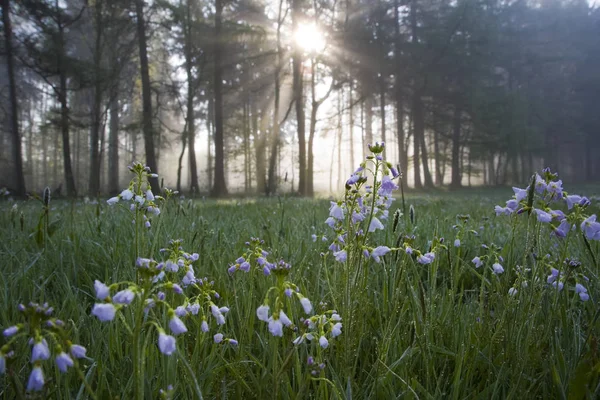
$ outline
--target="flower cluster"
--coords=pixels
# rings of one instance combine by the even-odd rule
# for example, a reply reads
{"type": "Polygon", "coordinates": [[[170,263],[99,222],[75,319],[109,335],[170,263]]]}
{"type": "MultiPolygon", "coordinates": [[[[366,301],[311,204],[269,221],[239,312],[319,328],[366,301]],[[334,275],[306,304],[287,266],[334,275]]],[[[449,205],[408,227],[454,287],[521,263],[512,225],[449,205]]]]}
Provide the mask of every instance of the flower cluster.
{"type": "Polygon", "coordinates": [[[76,366],[77,359],[86,358],[86,348],[77,344],[73,344],[69,337],[64,321],[52,316],[54,310],[46,303],[41,305],[36,303],[30,303],[26,306],[21,303],[18,308],[25,322],[20,323],[4,329],[3,336],[8,342],[0,348],[0,375],[5,373],[7,362],[11,360],[14,356],[13,348],[19,339],[27,339],[31,349],[31,356],[30,361],[33,366],[26,388],[27,391],[41,391],[45,383],[45,378],[43,370],[43,362],[53,357],[56,365],[60,372],[66,373],[69,368],[76,366]]]}
{"type": "Polygon", "coordinates": [[[159,215],[161,211],[157,203],[165,199],[162,196],[156,195],[152,192],[148,178],[156,178],[159,176],[151,172],[150,168],[139,162],[135,162],[128,167],[135,176],[131,181],[127,189],[123,190],[120,194],[107,200],[108,205],[113,205],[122,200],[130,203],[129,207],[131,211],[139,210],[144,212],[144,223],[147,228],[151,228],[151,223],[146,214],[150,214],[155,216],[159,215]]]}
{"type": "Polygon", "coordinates": [[[176,343],[175,336],[186,333],[188,329],[182,319],[192,316],[200,316],[200,328],[202,332],[209,332],[209,319],[211,315],[217,326],[225,324],[225,315],[230,309],[226,307],[218,307],[214,302],[221,297],[214,288],[214,283],[206,278],[200,279],[196,278],[193,263],[199,259],[199,255],[195,253],[191,254],[184,251],[181,246],[182,240],[171,240],[169,247],[160,251],[168,257],[164,261],[160,262],[147,258],[137,258],[138,274],[142,280],[138,283],[126,282],[115,283],[109,286],[97,280],[94,285],[97,299],[102,302],[95,304],[92,310],[92,314],[102,321],[112,321],[117,312],[127,307],[138,297],[141,302],[146,313],[154,317],[153,323],[158,333],[158,347],[163,354],[170,355],[176,350],[176,343]],[[171,335],[167,334],[161,323],[164,319],[165,314],[171,335]],[[189,292],[189,296],[184,295],[184,288],[189,292]],[[111,296],[112,291],[117,292],[111,296]],[[163,309],[163,313],[158,312],[163,309]]]}
{"type": "Polygon", "coordinates": [[[472,263],[474,264],[475,268],[479,268],[489,263],[492,263],[491,267],[492,271],[495,275],[499,275],[504,273],[504,268],[502,264],[504,261],[503,257],[500,254],[501,248],[493,244],[488,245],[482,244],[481,248],[484,250],[485,254],[480,256],[477,256],[472,259],[472,263]]]}
{"type": "Polygon", "coordinates": [[[514,194],[513,198],[507,201],[505,207],[495,206],[496,216],[503,215],[520,214],[526,212],[535,213],[538,222],[550,224],[553,235],[559,238],[563,238],[580,223],[580,227],[586,238],[590,240],[600,240],[600,223],[596,221],[596,215],[584,215],[585,208],[590,205],[590,201],[587,197],[574,194],[570,195],[562,189],[562,181],[558,179],[558,175],[545,168],[542,176],[536,173],[530,185],[524,189],[513,187],[514,194]],[[563,203],[567,206],[568,214],[554,207],[563,203]]]}
{"type": "Polygon", "coordinates": [[[408,255],[413,257],[419,263],[424,265],[432,263],[435,259],[436,253],[443,249],[443,250],[447,250],[447,248],[444,244],[444,238],[434,238],[434,240],[429,243],[427,252],[422,252],[414,248],[414,243],[417,238],[413,235],[406,235],[402,237],[403,243],[404,252],[408,255]]]}
{"type": "Polygon", "coordinates": [[[384,229],[383,221],[387,220],[389,216],[389,209],[393,201],[392,192],[399,188],[392,180],[400,176],[398,172],[389,162],[384,161],[382,154],[385,148],[384,142],[369,146],[372,154],[356,169],[347,181],[344,201],[331,202],[329,216],[325,222],[335,233],[333,242],[329,245],[329,249],[337,261],[343,263],[347,261],[351,239],[356,238],[360,249],[366,257],[372,256],[378,263],[381,257],[392,249],[379,247],[373,256],[372,249],[366,245],[367,234],[384,229]],[[368,172],[372,177],[372,182],[369,186],[368,172]]]}
{"type": "Polygon", "coordinates": [[[556,288],[559,292],[563,290],[565,285],[569,283],[574,284],[573,289],[580,298],[581,301],[589,301],[589,295],[586,287],[580,282],[587,282],[590,280],[586,276],[578,272],[577,269],[582,265],[579,261],[566,258],[562,263],[562,266],[557,263],[549,263],[545,264],[550,268],[550,275],[547,276],[546,282],[554,288],[556,288]]]}
{"type": "Polygon", "coordinates": [[[329,310],[322,314],[316,315],[304,320],[303,326],[306,330],[292,341],[296,346],[306,341],[311,341],[318,337],[318,343],[321,348],[325,349],[329,347],[329,341],[342,333],[342,317],[334,310],[329,310]]]}

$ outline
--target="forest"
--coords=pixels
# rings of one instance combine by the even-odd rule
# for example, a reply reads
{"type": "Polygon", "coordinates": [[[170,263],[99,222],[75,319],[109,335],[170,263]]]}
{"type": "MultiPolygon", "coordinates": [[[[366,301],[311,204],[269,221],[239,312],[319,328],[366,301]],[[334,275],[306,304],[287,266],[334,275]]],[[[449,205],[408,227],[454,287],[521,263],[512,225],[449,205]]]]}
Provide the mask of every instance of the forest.
{"type": "Polygon", "coordinates": [[[0,186],[20,196],[50,187],[56,194],[93,197],[119,193],[129,180],[128,165],[141,160],[162,179],[150,178],[155,193],[166,187],[186,193],[211,195],[296,193],[302,196],[343,191],[345,180],[368,152],[368,144],[384,140],[387,159],[403,174],[405,185],[418,188],[516,184],[528,181],[531,171],[549,166],[571,182],[589,182],[600,176],[600,116],[597,97],[600,92],[600,10],[586,0],[187,0],[2,0],[2,37],[0,41],[0,153],[0,186]]]}

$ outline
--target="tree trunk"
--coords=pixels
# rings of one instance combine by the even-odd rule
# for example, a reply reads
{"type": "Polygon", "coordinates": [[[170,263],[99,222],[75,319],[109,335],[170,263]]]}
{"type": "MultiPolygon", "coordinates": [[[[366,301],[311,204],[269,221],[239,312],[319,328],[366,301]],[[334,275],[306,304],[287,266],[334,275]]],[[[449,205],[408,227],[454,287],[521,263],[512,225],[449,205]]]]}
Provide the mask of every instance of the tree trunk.
{"type": "Polygon", "coordinates": [[[408,158],[406,152],[404,125],[404,114],[401,81],[401,74],[402,62],[400,57],[401,53],[401,45],[400,26],[401,22],[399,12],[399,0],[394,0],[395,35],[394,45],[395,53],[395,80],[394,91],[396,107],[397,141],[398,139],[398,154],[400,169],[401,173],[405,176],[408,166],[408,158]]]}
{"type": "MultiPolygon", "coordinates": [[[[365,100],[365,140],[367,145],[373,144],[373,130],[372,126],[373,120],[373,105],[372,98],[371,94],[367,94],[365,100]]],[[[367,146],[365,146],[365,151],[369,154],[367,146]]]]}
{"type": "Polygon", "coordinates": [[[420,135],[423,131],[423,114],[421,96],[419,91],[415,91],[413,95],[412,120],[413,125],[414,153],[413,159],[414,179],[414,186],[418,189],[422,188],[422,183],[420,173],[421,162],[420,161],[420,135]]]}
{"type": "MultiPolygon", "coordinates": [[[[137,31],[138,37],[140,65],[140,70],[142,85],[143,117],[143,129],[146,157],[146,164],[150,169],[152,173],[158,174],[158,168],[155,151],[154,140],[154,135],[152,121],[152,103],[146,40],[146,31],[144,19],[144,0],[136,0],[137,31]]],[[[150,178],[149,180],[153,193],[160,193],[158,178],[150,178]]]]}
{"type": "Polygon", "coordinates": [[[194,102],[195,82],[192,71],[193,66],[192,53],[192,35],[191,28],[192,24],[191,5],[191,0],[187,0],[186,5],[187,12],[186,25],[184,28],[185,34],[185,60],[187,79],[187,119],[188,148],[190,179],[190,193],[194,194],[199,192],[198,176],[195,149],[195,123],[194,102]]]}
{"type": "Polygon", "coordinates": [[[356,168],[355,162],[354,145],[354,115],[353,92],[353,79],[350,80],[349,91],[348,105],[349,111],[349,133],[350,155],[350,165],[352,169],[356,168]]]}
{"type": "Polygon", "coordinates": [[[180,154],[178,158],[177,179],[176,186],[176,190],[179,192],[182,192],[181,179],[183,164],[183,160],[187,146],[187,140],[188,134],[187,130],[188,128],[187,121],[181,136],[182,140],[182,146],[180,154]]]}
{"type": "Polygon", "coordinates": [[[119,116],[119,97],[117,85],[114,86],[114,92],[111,96],[109,130],[109,143],[108,166],[109,172],[108,189],[110,194],[114,194],[118,193],[120,188],[119,183],[119,127],[120,123],[119,116]]]}
{"type": "Polygon", "coordinates": [[[462,111],[459,106],[455,106],[454,110],[453,123],[453,132],[452,155],[452,167],[451,188],[460,188],[462,185],[462,180],[460,168],[460,160],[461,130],[461,115],[462,111]]]}
{"type": "Polygon", "coordinates": [[[441,156],[439,145],[440,137],[436,124],[434,122],[433,126],[434,134],[434,148],[435,170],[435,183],[438,187],[443,185],[443,180],[441,156]]]}
{"type": "Polygon", "coordinates": [[[24,180],[22,153],[21,146],[21,140],[18,121],[18,105],[16,93],[16,86],[13,59],[12,46],[12,29],[10,19],[10,9],[9,0],[2,0],[1,6],[2,10],[5,41],[5,52],[7,67],[7,71],[9,83],[10,111],[10,116],[12,151],[12,155],[15,171],[14,181],[15,187],[15,193],[20,196],[24,196],[26,192],[25,179],[24,180]]]}
{"type": "MultiPolygon", "coordinates": [[[[302,54],[301,50],[299,46],[295,46],[292,57],[293,63],[293,93],[295,105],[297,121],[299,169],[299,178],[298,191],[301,196],[307,195],[307,190],[306,177],[307,173],[306,168],[306,148],[305,125],[305,118],[303,92],[302,54]]],[[[297,31],[301,14],[301,0],[293,0],[292,7],[292,32],[297,31]]]]}
{"type": "MultiPolygon", "coordinates": [[[[256,105],[257,101],[251,101],[250,105],[251,109],[251,120],[253,136],[255,137],[255,146],[256,179],[257,193],[265,193],[267,189],[266,184],[267,186],[266,175],[265,150],[267,142],[267,137],[268,133],[263,129],[259,129],[259,124],[258,120],[259,114],[256,105]]],[[[262,109],[261,122],[261,128],[262,128],[266,113],[262,109]]]]}
{"type": "Polygon", "coordinates": [[[422,106],[422,102],[419,117],[421,120],[418,125],[420,128],[419,136],[420,140],[422,155],[423,166],[424,182],[425,187],[430,188],[434,186],[429,166],[429,161],[427,148],[425,140],[424,119],[424,115],[422,106]]]}
{"type": "Polygon", "coordinates": [[[224,134],[222,80],[222,39],[221,35],[222,25],[223,0],[215,0],[215,17],[214,62],[214,112],[215,136],[214,140],[215,144],[215,158],[214,181],[212,192],[212,197],[221,197],[227,194],[225,177],[224,154],[224,134]]]}

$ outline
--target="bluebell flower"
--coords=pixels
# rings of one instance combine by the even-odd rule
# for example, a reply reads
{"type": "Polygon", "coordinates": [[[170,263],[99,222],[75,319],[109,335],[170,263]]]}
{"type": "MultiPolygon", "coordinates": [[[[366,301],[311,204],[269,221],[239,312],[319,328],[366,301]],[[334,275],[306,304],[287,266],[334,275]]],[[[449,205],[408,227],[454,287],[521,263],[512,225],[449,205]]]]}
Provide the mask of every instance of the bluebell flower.
{"type": "Polygon", "coordinates": [[[86,352],[87,352],[86,348],[82,346],[77,344],[74,344],[70,346],[69,350],[72,356],[79,359],[81,358],[85,358],[86,356],[86,352]]]}
{"type": "Polygon", "coordinates": [[[178,335],[184,333],[188,331],[185,325],[177,315],[173,314],[169,322],[169,327],[171,331],[174,335],[178,335]]]}
{"type": "Polygon", "coordinates": [[[183,289],[177,284],[172,284],[172,290],[177,294],[183,294],[183,289]]]}
{"type": "Polygon", "coordinates": [[[159,349],[163,354],[167,355],[171,355],[176,349],[176,339],[172,336],[167,334],[163,331],[159,331],[158,344],[159,349]]]}
{"type": "Polygon", "coordinates": [[[116,293],[113,297],[113,302],[116,304],[123,304],[127,305],[131,303],[134,299],[135,295],[133,291],[129,289],[125,289],[116,293]]]}
{"type": "Polygon", "coordinates": [[[558,227],[554,228],[553,231],[558,237],[562,238],[566,237],[569,232],[571,229],[571,224],[566,220],[568,219],[563,219],[558,227]]]}
{"type": "Polygon", "coordinates": [[[55,359],[58,368],[61,372],[66,373],[69,367],[73,367],[74,363],[72,359],[67,353],[63,352],[61,352],[55,359]]]}
{"type": "Polygon", "coordinates": [[[417,257],[417,261],[422,264],[429,264],[433,262],[435,258],[435,253],[432,252],[428,252],[428,253],[420,255],[417,257]]]}
{"type": "Polygon", "coordinates": [[[504,271],[504,269],[502,265],[498,263],[494,263],[492,266],[492,267],[494,274],[498,275],[503,273],[504,271]]]}
{"type": "Polygon", "coordinates": [[[50,357],[50,351],[47,342],[44,338],[40,340],[36,341],[32,348],[31,363],[40,360],[48,360],[50,357]]]}
{"type": "Polygon", "coordinates": [[[516,201],[519,202],[523,200],[527,197],[528,193],[529,187],[522,189],[515,187],[511,188],[513,189],[515,196],[516,201]]]}
{"type": "Polygon", "coordinates": [[[333,229],[335,225],[336,221],[333,217],[328,217],[325,222],[329,227],[333,229]]]}
{"type": "Polygon", "coordinates": [[[513,212],[516,211],[519,205],[519,202],[515,199],[511,199],[506,202],[506,208],[507,208],[513,211],[513,212]]]}
{"type": "Polygon", "coordinates": [[[94,286],[96,293],[96,298],[100,300],[103,300],[107,298],[110,294],[110,290],[108,286],[98,280],[95,280],[94,285],[94,286]]]}
{"type": "Polygon", "coordinates": [[[92,315],[96,316],[101,322],[112,321],[114,318],[116,313],[116,309],[113,304],[103,303],[95,303],[92,310],[92,315]]]}
{"type": "Polygon", "coordinates": [[[222,342],[224,337],[223,334],[219,333],[218,333],[213,336],[214,343],[218,344],[222,342]]]}
{"type": "Polygon", "coordinates": [[[378,263],[380,263],[380,257],[384,256],[386,254],[390,251],[391,251],[389,247],[385,246],[378,246],[378,247],[374,249],[371,253],[371,257],[378,263]]]}
{"type": "Polygon", "coordinates": [[[301,297],[300,300],[300,302],[306,314],[310,314],[312,310],[312,305],[309,299],[305,297],[301,297]]]}
{"type": "Polygon", "coordinates": [[[559,271],[557,269],[553,268],[551,268],[551,273],[547,278],[547,283],[551,284],[552,283],[557,279],[559,275],[559,271]]]}
{"type": "Polygon", "coordinates": [[[131,190],[127,189],[125,189],[120,193],[120,197],[127,201],[129,201],[133,198],[134,194],[131,190]]]}
{"type": "Polygon", "coordinates": [[[594,214],[584,220],[581,224],[581,229],[584,233],[587,239],[592,240],[600,240],[600,223],[596,222],[596,215],[594,214]]]}
{"type": "Polygon", "coordinates": [[[316,234],[312,234],[311,237],[312,241],[315,242],[317,241],[317,236],[316,234]]]}
{"type": "Polygon", "coordinates": [[[6,368],[6,360],[5,356],[1,350],[0,353],[0,376],[5,374],[6,368]]]}
{"type": "Polygon", "coordinates": [[[16,334],[19,330],[20,329],[19,326],[15,325],[5,329],[3,332],[3,335],[7,338],[12,336],[16,334]]]}
{"type": "Polygon", "coordinates": [[[458,238],[456,239],[455,239],[454,243],[454,247],[460,247],[461,243],[460,239],[458,238]]]}
{"type": "Polygon", "coordinates": [[[379,229],[379,230],[383,230],[384,228],[383,224],[381,223],[377,217],[373,216],[371,222],[369,226],[368,232],[373,232],[379,229]]]}
{"type": "Polygon", "coordinates": [[[513,211],[513,210],[507,207],[502,207],[498,205],[496,205],[494,209],[496,216],[505,215],[511,215],[513,211]]]}
{"type": "Polygon", "coordinates": [[[515,296],[516,295],[518,291],[515,287],[511,287],[508,291],[508,295],[513,296],[515,296]]]}
{"type": "Polygon", "coordinates": [[[249,272],[251,267],[249,262],[248,261],[244,261],[240,266],[239,269],[245,272],[249,272]]]}
{"type": "Polygon", "coordinates": [[[360,175],[358,174],[352,174],[348,180],[347,179],[346,184],[350,186],[350,185],[354,185],[356,183],[360,180],[360,175]]]}
{"type": "Polygon", "coordinates": [[[575,289],[575,291],[579,296],[582,301],[587,301],[589,300],[589,296],[585,287],[579,283],[577,283],[575,289]]]}
{"type": "Polygon", "coordinates": [[[268,320],[268,329],[270,333],[274,336],[282,337],[283,335],[283,322],[278,319],[274,319],[271,316],[268,320]]]}
{"type": "Polygon", "coordinates": [[[326,337],[325,336],[321,336],[319,339],[319,345],[324,349],[326,349],[329,345],[329,343],[326,337]]]}
{"type": "Polygon", "coordinates": [[[575,204],[579,204],[579,203],[582,199],[582,197],[578,195],[569,195],[565,197],[565,199],[568,209],[571,210],[575,204]]]}
{"type": "Polygon", "coordinates": [[[36,365],[32,370],[27,385],[26,389],[28,392],[37,391],[41,391],[45,383],[44,375],[40,365],[36,365]]]}
{"type": "Polygon", "coordinates": [[[331,331],[332,337],[334,337],[334,338],[342,334],[342,324],[341,322],[337,322],[339,323],[334,324],[331,331]]]}
{"type": "Polygon", "coordinates": [[[393,178],[397,178],[400,175],[398,171],[395,167],[391,167],[390,170],[391,173],[393,178]]]}
{"type": "Polygon", "coordinates": [[[268,322],[269,318],[268,314],[270,309],[268,305],[262,305],[258,307],[256,313],[259,320],[266,322],[268,322]]]}
{"type": "Polygon", "coordinates": [[[343,220],[344,218],[344,210],[335,202],[331,202],[330,213],[330,217],[332,217],[338,220],[343,220]]]}
{"type": "Polygon", "coordinates": [[[209,331],[209,327],[207,321],[205,320],[203,320],[201,324],[201,328],[202,332],[207,332],[209,331]]]}
{"type": "Polygon", "coordinates": [[[113,205],[117,203],[119,201],[119,197],[111,197],[111,198],[107,200],[107,202],[109,205],[113,205]]]}
{"type": "Polygon", "coordinates": [[[564,286],[564,283],[561,281],[554,281],[552,284],[553,287],[558,289],[559,292],[563,290],[564,286]]]}
{"type": "Polygon", "coordinates": [[[548,183],[547,186],[547,191],[553,195],[553,199],[561,199],[563,196],[562,180],[557,180],[559,181],[553,181],[548,183]]]}
{"type": "Polygon", "coordinates": [[[411,255],[413,254],[413,250],[412,247],[408,246],[406,246],[405,251],[407,255],[411,255]]]}
{"type": "Polygon", "coordinates": [[[176,308],[174,311],[175,315],[176,315],[179,317],[183,317],[187,315],[188,313],[188,312],[185,306],[181,305],[177,307],[176,308]]]}
{"type": "Polygon", "coordinates": [[[341,250],[339,251],[333,253],[333,254],[335,257],[336,261],[344,263],[347,259],[347,255],[346,250],[341,250]]]}
{"type": "Polygon", "coordinates": [[[538,209],[534,209],[534,210],[537,215],[538,222],[547,223],[551,222],[552,218],[552,215],[549,213],[545,211],[538,209]]]}
{"type": "Polygon", "coordinates": [[[284,312],[282,309],[279,313],[279,319],[283,324],[283,325],[288,327],[292,325],[292,321],[289,318],[284,312]]]}
{"type": "Polygon", "coordinates": [[[236,346],[238,345],[238,341],[234,339],[228,339],[228,343],[232,345],[232,346],[236,346]]]}
{"type": "Polygon", "coordinates": [[[536,173],[535,180],[536,180],[535,185],[535,190],[540,194],[541,194],[547,189],[547,185],[545,181],[540,175],[536,173]]]}
{"type": "Polygon", "coordinates": [[[482,266],[483,264],[483,262],[479,256],[477,256],[472,259],[472,263],[476,264],[475,265],[475,268],[478,268],[482,266]]]}

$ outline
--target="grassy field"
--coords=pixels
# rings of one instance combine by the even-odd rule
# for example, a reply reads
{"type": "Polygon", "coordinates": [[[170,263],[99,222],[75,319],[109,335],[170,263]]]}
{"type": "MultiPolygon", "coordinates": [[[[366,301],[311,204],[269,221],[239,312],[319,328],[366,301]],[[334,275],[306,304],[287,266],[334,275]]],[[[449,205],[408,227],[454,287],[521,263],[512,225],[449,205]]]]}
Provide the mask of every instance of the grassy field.
{"type": "MultiPolygon", "coordinates": [[[[0,202],[0,326],[3,330],[21,322],[18,335],[0,337],[6,372],[0,376],[0,398],[199,398],[358,398],[450,398],[454,399],[527,398],[599,398],[600,387],[598,241],[585,239],[579,227],[560,239],[547,224],[537,221],[536,212],[496,216],[493,209],[513,196],[511,188],[406,196],[407,212],[394,221],[394,211],[403,206],[398,198],[392,205],[384,228],[362,236],[347,234],[340,245],[348,251],[345,263],[338,249],[328,250],[337,235],[325,222],[330,215],[330,201],[287,198],[225,201],[182,200],[175,196],[162,204],[160,216],[148,212],[150,229],[140,211],[130,211],[123,198],[115,205],[62,201],[0,202]],[[125,300],[112,321],[103,322],[91,313],[95,303],[108,304],[94,289],[95,279],[106,284],[125,282],[110,289],[115,304],[115,292],[130,288],[136,296],[130,305],[125,300]],[[44,384],[40,391],[32,391],[29,337],[36,341],[46,337],[52,356],[32,363],[43,370],[44,384]],[[65,322],[64,328],[47,330],[38,312],[20,312],[17,305],[33,302],[53,306],[52,316],[65,322]],[[86,357],[76,359],[66,373],[60,372],[53,358],[70,345],[66,338],[87,348],[86,357]],[[174,309],[188,330],[176,336],[177,349],[170,354],[157,344],[162,331],[170,335],[174,309]],[[164,265],[151,262],[136,268],[137,257],[167,260],[184,259],[180,270],[153,284],[151,280],[164,265]],[[293,323],[281,330],[262,320],[256,309],[268,303],[273,319],[281,308],[293,323]],[[175,238],[189,255],[161,251],[175,238]],[[379,246],[388,246],[380,261],[362,256],[365,249],[371,253],[379,246]],[[199,281],[186,287],[181,282],[190,265],[199,281]],[[268,277],[263,272],[261,249],[269,253],[266,259],[275,264],[268,277]],[[560,291],[551,284],[552,268],[559,270],[560,291]],[[200,308],[196,316],[181,309],[197,301],[200,308]],[[418,262],[429,250],[436,255],[431,263],[418,262]],[[309,298],[313,307],[308,314],[300,298],[309,298]],[[239,256],[250,262],[250,273],[242,272],[245,267],[239,256]],[[474,257],[481,257],[483,265],[475,269],[474,257]],[[147,307],[146,299],[154,299],[155,307],[147,307]],[[181,295],[169,280],[183,287],[181,295]],[[252,237],[265,241],[249,243],[252,237]],[[581,292],[590,297],[582,302],[581,292]],[[226,322],[218,324],[220,313],[226,322]]],[[[589,216],[598,212],[598,202],[580,211],[589,216]]]]}

